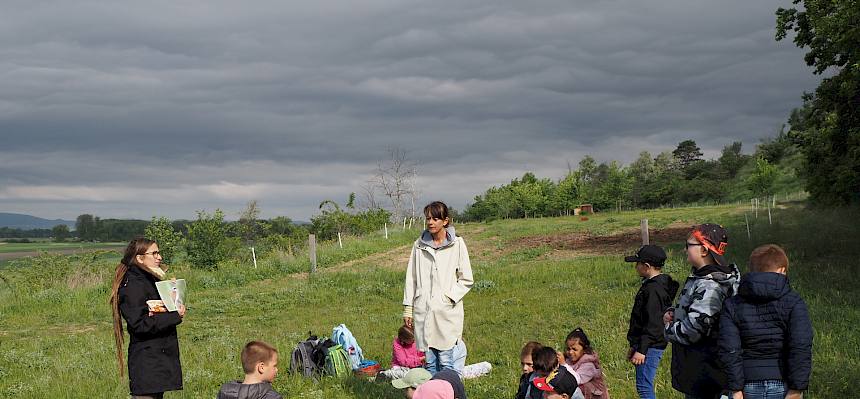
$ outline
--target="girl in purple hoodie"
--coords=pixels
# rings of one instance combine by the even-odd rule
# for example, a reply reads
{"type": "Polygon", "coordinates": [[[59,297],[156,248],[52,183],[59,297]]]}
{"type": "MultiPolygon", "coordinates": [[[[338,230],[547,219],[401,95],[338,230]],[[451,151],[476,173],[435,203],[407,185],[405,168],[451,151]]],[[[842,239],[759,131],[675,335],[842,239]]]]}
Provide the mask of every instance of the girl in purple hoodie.
{"type": "Polygon", "coordinates": [[[575,371],[579,374],[579,387],[586,399],[609,399],[610,397],[601,368],[598,354],[593,349],[587,336],[581,328],[576,328],[566,337],[564,355],[566,362],[575,371]]]}

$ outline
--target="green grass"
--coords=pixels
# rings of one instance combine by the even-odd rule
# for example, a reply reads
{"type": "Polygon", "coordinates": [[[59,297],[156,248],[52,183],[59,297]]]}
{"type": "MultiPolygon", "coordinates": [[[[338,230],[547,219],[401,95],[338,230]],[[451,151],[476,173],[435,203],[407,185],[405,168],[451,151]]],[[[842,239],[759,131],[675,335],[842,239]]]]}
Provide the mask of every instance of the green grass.
{"type": "MultiPolygon", "coordinates": [[[[815,330],[814,369],[808,398],[853,397],[854,383],[860,376],[860,362],[855,355],[860,341],[855,325],[860,324],[860,269],[849,250],[860,233],[858,210],[806,211],[795,209],[776,211],[773,226],[767,223],[766,213],[751,221],[751,239],[747,238],[743,209],[724,206],[590,215],[586,222],[577,217],[501,221],[457,226],[470,248],[477,283],[465,299],[466,319],[464,337],[469,349],[469,362],[490,361],[494,368],[490,375],[465,383],[471,398],[510,398],[516,389],[520,345],[531,339],[558,347],[571,328],[583,326],[599,352],[613,397],[634,398],[633,367],[625,361],[627,319],[639,282],[633,270],[616,255],[583,255],[523,244],[528,237],[585,233],[603,235],[638,229],[640,219],[646,216],[652,229],[714,220],[727,226],[731,237],[728,258],[741,265],[753,247],[769,241],[785,246],[792,261],[789,273],[793,285],[809,304],[815,330]]],[[[185,390],[166,394],[168,398],[212,398],[222,382],[242,377],[237,354],[242,345],[253,338],[269,341],[281,350],[281,372],[274,386],[287,398],[401,398],[401,394],[389,386],[352,378],[344,380],[325,378],[318,384],[287,374],[289,351],[310,331],[327,336],[335,325],[344,323],[353,331],[368,357],[389,365],[390,343],[400,323],[400,301],[408,246],[418,232],[395,233],[390,240],[374,237],[345,239],[343,250],[330,243],[320,245],[320,272],[307,277],[306,253],[289,256],[261,255],[257,270],[245,259],[234,260],[211,272],[192,269],[181,261],[169,272],[189,280],[189,313],[179,329],[185,390]]],[[[16,266],[0,272],[0,397],[44,398],[117,397],[127,396],[127,382],[118,378],[106,296],[116,259],[99,253],[73,256],[48,255],[14,262],[16,266]]],[[[680,242],[669,246],[670,258],[666,271],[682,282],[687,273],[680,242]]],[[[669,368],[670,351],[666,351],[657,379],[658,397],[680,398],[670,387],[669,368]]],[[[628,246],[631,253],[639,244],[634,241],[628,246]]]]}
{"type": "Polygon", "coordinates": [[[76,242],[68,242],[60,243],[43,241],[45,242],[19,243],[12,243],[0,242],[0,253],[22,252],[29,251],[35,252],[42,251],[48,251],[66,249],[77,249],[88,250],[98,248],[115,247],[120,248],[126,245],[125,243],[94,243],[88,242],[84,243],[76,242]]]}

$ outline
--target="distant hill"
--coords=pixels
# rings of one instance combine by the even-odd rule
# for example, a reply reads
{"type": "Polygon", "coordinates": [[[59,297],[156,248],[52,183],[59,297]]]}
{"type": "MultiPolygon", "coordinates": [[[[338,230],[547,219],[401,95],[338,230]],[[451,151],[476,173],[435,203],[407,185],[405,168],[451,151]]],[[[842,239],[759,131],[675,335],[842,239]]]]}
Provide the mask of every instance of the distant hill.
{"type": "Polygon", "coordinates": [[[75,221],[64,220],[60,219],[51,220],[23,214],[9,213],[0,212],[0,227],[16,228],[25,230],[36,229],[49,229],[57,225],[62,224],[68,225],[71,231],[75,228],[75,221]]]}

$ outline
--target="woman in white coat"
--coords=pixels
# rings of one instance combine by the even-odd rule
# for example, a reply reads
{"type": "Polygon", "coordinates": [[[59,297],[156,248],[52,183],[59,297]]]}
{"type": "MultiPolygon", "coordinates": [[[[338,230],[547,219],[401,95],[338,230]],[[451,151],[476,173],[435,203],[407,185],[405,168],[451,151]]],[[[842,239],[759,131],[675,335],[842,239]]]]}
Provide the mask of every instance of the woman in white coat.
{"type": "Polygon", "coordinates": [[[418,349],[426,353],[426,363],[425,368],[433,374],[444,369],[452,369],[462,376],[467,353],[462,337],[464,318],[463,298],[469,291],[473,283],[473,277],[467,248],[463,239],[455,234],[454,228],[450,226],[449,209],[443,202],[435,201],[424,207],[427,228],[414,243],[406,272],[403,301],[404,309],[404,323],[414,329],[415,341],[418,349]]]}

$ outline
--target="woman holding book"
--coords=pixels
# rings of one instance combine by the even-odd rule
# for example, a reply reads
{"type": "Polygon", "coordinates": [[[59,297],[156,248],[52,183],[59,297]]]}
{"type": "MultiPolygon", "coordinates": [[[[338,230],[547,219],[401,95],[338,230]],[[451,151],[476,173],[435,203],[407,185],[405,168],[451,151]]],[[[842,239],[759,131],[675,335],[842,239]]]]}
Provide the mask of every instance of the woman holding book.
{"type": "Polygon", "coordinates": [[[128,348],[128,367],[130,390],[133,398],[162,398],[165,391],[182,390],[182,376],[176,326],[181,323],[186,311],[184,304],[179,306],[178,311],[172,312],[161,312],[149,306],[147,302],[160,299],[155,283],[164,279],[165,273],[161,265],[162,259],[156,242],[139,236],[129,243],[116,270],[111,292],[110,303],[112,308],[114,332],[120,376],[124,373],[122,348],[124,343],[120,314],[125,320],[130,337],[128,348]]]}

